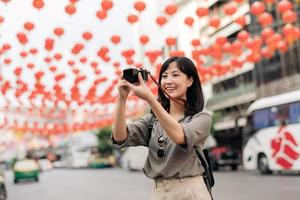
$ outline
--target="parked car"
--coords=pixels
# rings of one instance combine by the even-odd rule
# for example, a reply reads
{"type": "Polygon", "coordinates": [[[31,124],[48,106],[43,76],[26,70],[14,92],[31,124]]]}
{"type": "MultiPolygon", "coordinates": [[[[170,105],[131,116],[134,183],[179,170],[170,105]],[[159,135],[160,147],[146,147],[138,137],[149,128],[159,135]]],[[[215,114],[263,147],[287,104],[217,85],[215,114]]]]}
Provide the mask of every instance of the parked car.
{"type": "Polygon", "coordinates": [[[7,192],[5,184],[4,174],[1,172],[0,173],[0,200],[6,200],[7,198],[7,192]]]}
{"type": "Polygon", "coordinates": [[[215,171],[219,169],[219,167],[228,166],[230,166],[233,171],[237,170],[239,165],[241,164],[241,155],[240,151],[229,146],[217,146],[209,149],[209,154],[212,170],[216,170],[215,171]]]}
{"type": "Polygon", "coordinates": [[[13,167],[14,179],[14,183],[18,183],[20,181],[18,180],[27,179],[32,179],[36,181],[39,181],[39,167],[36,161],[34,160],[28,159],[24,159],[26,160],[22,160],[16,161],[16,162],[13,167]]]}

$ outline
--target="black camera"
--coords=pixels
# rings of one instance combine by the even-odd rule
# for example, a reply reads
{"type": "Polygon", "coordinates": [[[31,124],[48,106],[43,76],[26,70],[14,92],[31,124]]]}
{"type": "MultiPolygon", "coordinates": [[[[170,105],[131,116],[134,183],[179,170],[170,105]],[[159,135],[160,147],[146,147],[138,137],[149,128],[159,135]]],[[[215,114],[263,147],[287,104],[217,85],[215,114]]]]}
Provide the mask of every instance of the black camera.
{"type": "Polygon", "coordinates": [[[148,80],[148,74],[147,70],[141,68],[141,69],[130,68],[128,69],[123,70],[123,78],[129,82],[132,83],[139,83],[138,77],[138,73],[141,73],[142,79],[143,77],[144,82],[147,82],[148,80]]]}

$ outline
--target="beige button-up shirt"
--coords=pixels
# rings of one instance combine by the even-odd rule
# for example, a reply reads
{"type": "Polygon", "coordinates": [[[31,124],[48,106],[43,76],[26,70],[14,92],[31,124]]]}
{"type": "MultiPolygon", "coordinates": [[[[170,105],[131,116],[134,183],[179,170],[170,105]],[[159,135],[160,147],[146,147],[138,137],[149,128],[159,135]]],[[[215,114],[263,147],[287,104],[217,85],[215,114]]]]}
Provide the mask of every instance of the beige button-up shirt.
{"type": "Polygon", "coordinates": [[[178,178],[195,176],[203,173],[203,169],[197,156],[195,146],[203,144],[209,135],[211,126],[211,119],[210,115],[204,112],[200,112],[192,116],[187,116],[180,120],[179,121],[183,129],[185,136],[186,145],[179,145],[174,143],[162,128],[157,119],[151,114],[146,115],[145,117],[141,118],[134,122],[127,125],[128,139],[121,144],[114,141],[112,136],[112,143],[117,147],[142,146],[147,146],[149,150],[145,165],[143,170],[146,176],[153,179],[160,178],[178,178]],[[162,135],[164,135],[166,141],[163,147],[166,155],[163,157],[158,157],[157,152],[162,146],[158,143],[158,138],[162,135]]]}

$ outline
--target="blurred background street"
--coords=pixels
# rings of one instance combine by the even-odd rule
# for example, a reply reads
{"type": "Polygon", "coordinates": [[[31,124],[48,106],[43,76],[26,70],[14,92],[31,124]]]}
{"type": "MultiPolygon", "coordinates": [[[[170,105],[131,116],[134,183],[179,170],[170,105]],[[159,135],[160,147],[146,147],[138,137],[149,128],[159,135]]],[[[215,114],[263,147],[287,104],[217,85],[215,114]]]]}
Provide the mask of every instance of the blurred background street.
{"type": "MultiPolygon", "coordinates": [[[[14,185],[10,174],[7,183],[9,195],[8,200],[54,200],[58,199],[69,200],[81,200],[83,199],[96,200],[100,199],[111,200],[121,199],[126,200],[148,200],[151,193],[151,188],[153,183],[151,179],[146,178],[142,172],[132,172],[119,169],[87,170],[65,170],[59,169],[41,175],[41,179],[40,183],[30,182],[23,182],[18,185],[14,185]]],[[[247,171],[232,172],[228,170],[215,173],[216,179],[216,185],[213,189],[213,193],[216,199],[221,200],[225,199],[236,200],[250,200],[257,199],[270,200],[279,199],[298,200],[300,193],[299,184],[300,186],[300,179],[296,176],[276,175],[262,178],[257,172],[245,172],[247,171]]]]}

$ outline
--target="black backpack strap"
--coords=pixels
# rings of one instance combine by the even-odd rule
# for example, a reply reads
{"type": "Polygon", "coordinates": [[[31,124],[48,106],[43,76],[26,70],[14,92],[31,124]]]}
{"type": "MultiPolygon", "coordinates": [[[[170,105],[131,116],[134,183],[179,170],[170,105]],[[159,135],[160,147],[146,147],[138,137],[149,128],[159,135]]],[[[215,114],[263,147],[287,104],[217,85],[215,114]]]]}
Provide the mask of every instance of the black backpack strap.
{"type": "Polygon", "coordinates": [[[212,172],[212,170],[209,163],[208,150],[206,149],[200,150],[200,149],[195,147],[195,149],[199,159],[200,159],[201,165],[203,167],[204,171],[203,175],[203,179],[210,195],[212,200],[213,200],[212,189],[213,184],[214,186],[214,178],[212,172]]]}

